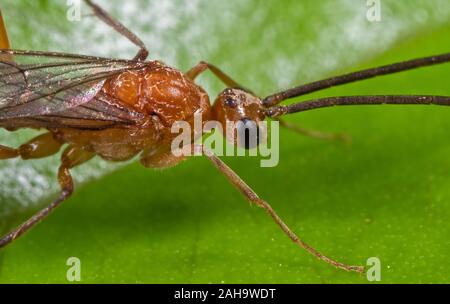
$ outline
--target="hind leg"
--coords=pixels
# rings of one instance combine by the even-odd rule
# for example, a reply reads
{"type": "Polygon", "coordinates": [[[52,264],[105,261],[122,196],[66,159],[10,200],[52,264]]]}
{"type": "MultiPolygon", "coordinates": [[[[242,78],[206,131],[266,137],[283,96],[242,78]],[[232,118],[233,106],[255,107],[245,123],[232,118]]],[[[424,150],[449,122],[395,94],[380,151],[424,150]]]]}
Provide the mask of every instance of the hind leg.
{"type": "Polygon", "coordinates": [[[61,164],[58,171],[58,179],[61,189],[60,195],[48,206],[38,212],[19,226],[1,238],[0,239],[0,248],[4,247],[29,230],[52,212],[57,207],[71,195],[73,191],[73,181],[69,170],[74,167],[79,165],[91,159],[95,154],[73,146],[69,146],[65,150],[61,158],[61,164]]]}
{"type": "Polygon", "coordinates": [[[61,149],[62,143],[58,141],[54,138],[52,133],[49,132],[38,136],[23,144],[18,148],[12,148],[0,145],[0,159],[7,159],[19,157],[23,159],[34,159],[46,157],[55,154],[61,149]]]}
{"type": "Polygon", "coordinates": [[[140,48],[137,54],[134,58],[134,60],[144,61],[148,56],[149,53],[145,45],[139,37],[138,37],[132,32],[128,29],[120,22],[113,17],[106,11],[103,8],[96,4],[91,0],[85,0],[86,4],[91,7],[95,16],[96,16],[101,20],[120,34],[125,37],[134,44],[140,48]]]}

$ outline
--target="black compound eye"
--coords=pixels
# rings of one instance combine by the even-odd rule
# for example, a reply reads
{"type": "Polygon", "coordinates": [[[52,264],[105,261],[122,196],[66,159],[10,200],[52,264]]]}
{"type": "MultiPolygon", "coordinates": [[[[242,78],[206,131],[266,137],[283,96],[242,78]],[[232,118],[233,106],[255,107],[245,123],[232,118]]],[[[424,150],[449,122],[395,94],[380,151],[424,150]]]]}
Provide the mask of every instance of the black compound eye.
{"type": "Polygon", "coordinates": [[[258,125],[257,126],[256,122],[246,118],[244,118],[238,122],[236,127],[237,131],[237,141],[239,146],[246,149],[251,149],[255,148],[259,145],[260,141],[260,137],[258,125]]]}
{"type": "Polygon", "coordinates": [[[232,107],[233,108],[237,106],[237,101],[234,99],[230,97],[227,97],[225,100],[225,105],[229,107],[232,107]]]}

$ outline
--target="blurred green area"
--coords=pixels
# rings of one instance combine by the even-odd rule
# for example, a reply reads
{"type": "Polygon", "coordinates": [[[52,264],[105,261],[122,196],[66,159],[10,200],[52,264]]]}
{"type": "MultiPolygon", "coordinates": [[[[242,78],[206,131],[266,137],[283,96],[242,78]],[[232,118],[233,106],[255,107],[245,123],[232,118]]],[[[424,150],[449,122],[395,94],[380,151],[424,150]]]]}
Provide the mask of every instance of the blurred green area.
{"type": "MultiPolygon", "coordinates": [[[[333,269],[293,245],[263,211],[249,205],[204,158],[194,158],[170,170],[146,170],[137,164],[131,164],[95,180],[85,178],[87,171],[97,167],[80,167],[77,171],[81,183],[72,198],[43,223],[0,253],[0,282],[66,282],[66,260],[73,255],[81,259],[82,282],[267,283],[366,283],[366,277],[333,269]]],[[[258,158],[225,158],[226,162],[280,213],[282,218],[309,243],[327,255],[351,264],[364,263],[368,257],[379,257],[382,264],[382,283],[449,283],[450,160],[446,157],[450,151],[450,108],[431,106],[373,106],[324,109],[291,116],[288,120],[309,128],[350,134],[354,140],[350,147],[303,137],[286,130],[281,131],[280,165],[274,168],[260,168],[258,158]]],[[[142,1],[122,6],[117,0],[106,5],[144,39],[152,53],[152,58],[159,58],[185,70],[200,60],[207,60],[222,67],[245,85],[263,94],[308,81],[356,69],[450,51],[450,5],[445,1],[382,1],[382,22],[372,24],[365,19],[366,1],[197,1],[190,1],[188,6],[181,1],[142,1]]],[[[132,56],[134,49],[113,34],[106,35],[93,18],[83,18],[81,23],[71,23],[65,20],[65,2],[5,0],[1,4],[15,48],[65,51],[126,57],[132,56]]],[[[367,94],[423,94],[450,95],[449,80],[450,68],[448,64],[376,79],[332,89],[306,97],[367,94]]],[[[57,164],[57,157],[23,166],[52,184],[57,164]]],[[[36,209],[36,205],[20,204],[19,212],[1,219],[4,232],[36,209]]],[[[29,133],[11,134],[2,136],[2,144],[14,145],[29,133]]],[[[208,75],[200,80],[213,94],[222,87],[208,75]]],[[[0,203],[9,206],[15,199],[5,194],[0,203]]],[[[39,207],[44,204],[46,191],[42,191],[39,207]]]]}

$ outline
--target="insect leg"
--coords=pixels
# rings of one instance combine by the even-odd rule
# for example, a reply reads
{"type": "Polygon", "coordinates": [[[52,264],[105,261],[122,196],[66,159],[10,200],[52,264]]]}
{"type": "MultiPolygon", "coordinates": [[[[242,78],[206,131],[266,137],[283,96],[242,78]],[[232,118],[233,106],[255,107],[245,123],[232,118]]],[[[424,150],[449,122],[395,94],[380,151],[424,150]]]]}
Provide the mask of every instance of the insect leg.
{"type": "Polygon", "coordinates": [[[211,152],[204,149],[205,154],[217,169],[222,172],[233,185],[251,202],[264,209],[272,218],[276,223],[291,240],[314,256],[338,268],[348,271],[353,271],[363,273],[364,271],[364,266],[351,266],[336,261],[324,255],[306,243],[297,236],[284,222],[277,214],[267,202],[258,197],[258,196],[236,173],[221,160],[211,152]]]}
{"type": "Polygon", "coordinates": [[[314,138],[325,140],[338,140],[342,141],[346,143],[350,143],[351,142],[351,138],[350,136],[346,134],[336,133],[328,133],[315,130],[306,129],[297,125],[291,123],[279,118],[272,118],[275,120],[279,121],[279,122],[281,126],[303,135],[314,138]]]}
{"type": "Polygon", "coordinates": [[[228,87],[233,88],[238,88],[248,92],[252,92],[251,91],[242,86],[235,81],[229,76],[220,69],[217,67],[209,63],[202,61],[192,68],[185,74],[189,79],[194,80],[202,73],[206,70],[208,69],[217,77],[228,87]]]}
{"type": "Polygon", "coordinates": [[[174,156],[170,149],[168,150],[158,151],[148,150],[144,150],[140,157],[140,161],[143,166],[147,168],[168,168],[176,165],[186,158],[183,156],[174,156]]]}
{"type": "Polygon", "coordinates": [[[54,138],[52,133],[48,132],[40,135],[23,144],[17,149],[4,146],[0,145],[0,159],[6,159],[20,157],[23,159],[33,159],[46,157],[52,155],[56,153],[61,149],[62,143],[58,141],[54,138]]]}
{"type": "Polygon", "coordinates": [[[139,52],[137,54],[134,58],[134,60],[138,60],[143,61],[147,58],[149,53],[144,43],[132,32],[128,29],[120,22],[113,17],[101,7],[90,0],[85,0],[86,4],[90,6],[94,14],[105,23],[111,27],[120,34],[125,37],[131,42],[140,48],[139,52]]]}
{"type": "Polygon", "coordinates": [[[0,12],[0,49],[10,49],[10,45],[6,29],[1,12],[1,9],[0,12]]]}
{"type": "Polygon", "coordinates": [[[34,215],[15,229],[4,236],[0,240],[0,248],[4,247],[29,230],[47,216],[57,207],[71,195],[73,191],[73,181],[69,169],[81,164],[91,159],[95,154],[73,146],[68,146],[61,157],[61,165],[58,172],[58,180],[61,188],[61,192],[57,199],[53,201],[50,205],[41,210],[34,215]]]}

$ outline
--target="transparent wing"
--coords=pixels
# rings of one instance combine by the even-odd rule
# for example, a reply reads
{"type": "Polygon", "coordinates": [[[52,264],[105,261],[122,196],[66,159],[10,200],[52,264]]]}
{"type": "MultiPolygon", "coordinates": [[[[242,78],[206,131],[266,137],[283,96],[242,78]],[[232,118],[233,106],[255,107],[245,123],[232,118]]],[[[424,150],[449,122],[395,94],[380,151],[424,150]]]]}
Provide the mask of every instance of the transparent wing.
{"type": "Polygon", "coordinates": [[[62,128],[67,127],[81,129],[92,129],[96,130],[114,127],[125,127],[134,125],[146,119],[143,113],[132,110],[128,107],[121,105],[120,101],[115,100],[111,97],[100,92],[88,102],[66,110],[49,114],[32,116],[20,117],[5,119],[0,119],[0,127],[12,130],[19,128],[62,128]]]}
{"type": "Polygon", "coordinates": [[[135,118],[138,114],[129,109],[118,106],[108,96],[98,96],[105,80],[124,71],[143,68],[146,64],[142,62],[58,53],[11,50],[0,50],[0,126],[17,123],[19,125],[30,122],[45,121],[61,126],[63,121],[71,121],[72,125],[98,121],[103,123],[124,122],[135,118]]]}

